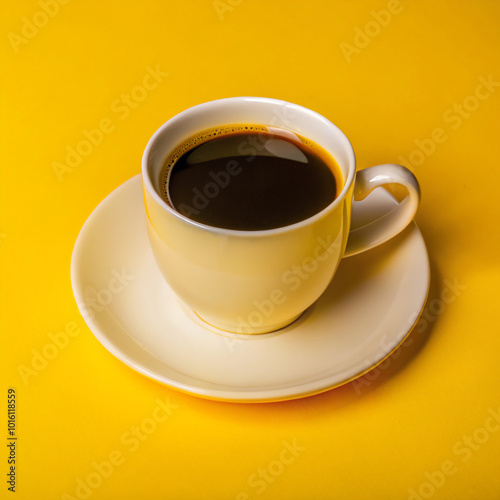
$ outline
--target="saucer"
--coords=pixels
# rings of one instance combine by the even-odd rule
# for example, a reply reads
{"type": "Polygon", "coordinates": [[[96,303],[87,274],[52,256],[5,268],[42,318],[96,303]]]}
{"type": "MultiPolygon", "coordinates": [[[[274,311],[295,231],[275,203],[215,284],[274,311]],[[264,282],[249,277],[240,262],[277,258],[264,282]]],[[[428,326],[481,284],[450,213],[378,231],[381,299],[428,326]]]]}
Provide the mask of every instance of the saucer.
{"type": "MultiPolygon", "coordinates": [[[[320,299],[292,324],[276,332],[260,335],[231,334],[207,325],[179,300],[160,274],[149,245],[143,200],[141,175],[137,175],[116,189],[99,204],[86,221],[77,239],[72,258],[71,276],[73,291],[80,311],[92,333],[108,351],[133,369],[170,387],[205,398],[237,402],[267,402],[298,398],[322,392],[349,382],[379,364],[401,344],[417,320],[425,304],[430,278],[428,255],[421,233],[414,223],[394,239],[374,249],[342,261],[332,282],[320,299]]],[[[378,187],[365,201],[353,225],[360,225],[393,209],[396,202],[386,190],[378,187]]]]}

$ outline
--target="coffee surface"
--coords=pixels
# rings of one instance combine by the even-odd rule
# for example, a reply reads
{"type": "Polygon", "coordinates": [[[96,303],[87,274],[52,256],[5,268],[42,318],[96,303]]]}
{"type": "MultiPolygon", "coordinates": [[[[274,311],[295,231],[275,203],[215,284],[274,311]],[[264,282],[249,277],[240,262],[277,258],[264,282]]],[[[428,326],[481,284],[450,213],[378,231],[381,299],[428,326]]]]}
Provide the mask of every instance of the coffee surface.
{"type": "Polygon", "coordinates": [[[340,183],[340,171],[334,160],[321,148],[289,131],[282,129],[245,125],[207,131],[198,143],[194,138],[177,148],[177,153],[167,159],[160,177],[161,196],[180,213],[195,221],[214,227],[238,230],[264,230],[287,226],[308,218],[321,211],[335,199],[340,183]]]}

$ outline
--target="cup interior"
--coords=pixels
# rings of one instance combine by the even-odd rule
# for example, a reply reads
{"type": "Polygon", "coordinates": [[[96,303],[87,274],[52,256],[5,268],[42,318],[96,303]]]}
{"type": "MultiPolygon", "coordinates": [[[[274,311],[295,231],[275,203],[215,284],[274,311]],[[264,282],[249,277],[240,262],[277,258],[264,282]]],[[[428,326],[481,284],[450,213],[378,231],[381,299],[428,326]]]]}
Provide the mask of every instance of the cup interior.
{"type": "Polygon", "coordinates": [[[284,128],[310,139],[321,146],[335,158],[342,172],[344,185],[339,198],[344,196],[353,180],[355,171],[355,159],[353,149],[347,137],[331,122],[319,114],[301,106],[283,101],[267,98],[245,97],[235,97],[208,102],[187,109],[169,120],[157,130],[147,145],[143,158],[143,175],[146,187],[155,191],[151,193],[161,204],[166,205],[159,195],[160,189],[159,183],[160,172],[167,156],[178,146],[193,135],[213,127],[236,124],[251,123],[284,128]]]}

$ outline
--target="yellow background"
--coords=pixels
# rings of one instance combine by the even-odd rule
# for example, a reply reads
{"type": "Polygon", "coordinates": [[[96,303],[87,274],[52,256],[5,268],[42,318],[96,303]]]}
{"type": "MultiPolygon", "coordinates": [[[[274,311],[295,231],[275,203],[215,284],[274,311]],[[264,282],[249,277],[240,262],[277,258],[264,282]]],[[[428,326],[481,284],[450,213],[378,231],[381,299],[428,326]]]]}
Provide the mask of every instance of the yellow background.
{"type": "MultiPolygon", "coordinates": [[[[43,24],[41,1],[1,1],[1,62],[0,227],[2,350],[1,436],[6,433],[7,387],[16,387],[18,402],[18,470],[15,496],[0,482],[0,497],[33,500],[76,498],[77,478],[84,480],[114,451],[125,459],[88,497],[93,499],[309,499],[390,500],[416,498],[491,500],[500,498],[500,432],[489,416],[500,409],[500,338],[498,325],[499,233],[500,87],[496,86],[459,124],[453,105],[477,105],[473,97],[481,77],[500,82],[500,2],[404,0],[389,21],[374,21],[376,13],[395,5],[394,0],[352,1],[179,0],[134,2],[71,0],[23,42],[18,41],[27,20],[43,24]],[[423,197],[417,220],[428,246],[432,267],[432,285],[423,320],[390,360],[361,379],[321,395],[284,403],[252,405],[211,402],[177,392],[140,376],[108,353],[87,329],[72,297],[69,268],[72,249],[80,228],[95,206],[112,190],[140,171],[140,157],[150,136],[168,118],[190,106],[212,99],[244,95],[275,97],[309,107],[334,121],[351,138],[360,168],[409,158],[420,142],[440,127],[447,136],[422,163],[410,165],[421,182],[423,197]],[[116,126],[76,168],[57,179],[52,162],[64,163],[67,145],[73,147],[105,117],[116,126]],[[134,452],[121,442],[125,434],[154,414],[157,398],[179,406],[134,452]],[[169,74],[126,117],[112,105],[141,83],[149,66],[169,74]],[[32,367],[32,358],[74,321],[80,329],[46,366],[23,380],[19,369],[32,367]],[[285,441],[302,447],[292,464],[277,465],[285,441]],[[280,473],[261,491],[250,478],[269,467],[280,473]],[[342,52],[343,42],[356,48],[349,58],[342,52]],[[363,41],[365,28],[373,35],[363,41]],[[443,467],[453,473],[436,473],[443,467]]],[[[0,469],[5,480],[7,447],[0,469]]]]}

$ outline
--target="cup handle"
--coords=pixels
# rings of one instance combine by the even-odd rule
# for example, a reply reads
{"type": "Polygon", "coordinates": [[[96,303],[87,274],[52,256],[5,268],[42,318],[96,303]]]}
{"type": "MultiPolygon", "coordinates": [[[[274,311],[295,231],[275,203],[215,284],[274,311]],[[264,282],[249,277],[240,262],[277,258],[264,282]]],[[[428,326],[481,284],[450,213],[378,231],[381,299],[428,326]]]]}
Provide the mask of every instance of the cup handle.
{"type": "MultiPolygon", "coordinates": [[[[417,180],[411,171],[401,165],[391,164],[385,164],[367,168],[357,172],[354,187],[354,201],[364,200],[376,187],[388,184],[398,184],[404,186],[408,191],[408,196],[392,210],[383,216],[361,227],[350,231],[344,256],[352,256],[377,246],[399,234],[413,219],[420,201],[420,188],[417,180]]],[[[357,210],[354,204],[353,211],[357,210]]]]}

